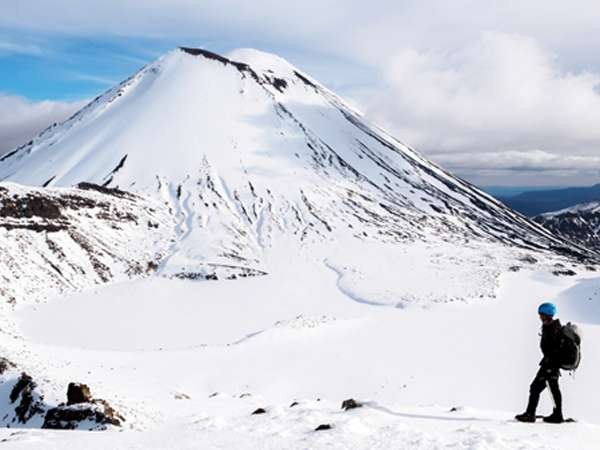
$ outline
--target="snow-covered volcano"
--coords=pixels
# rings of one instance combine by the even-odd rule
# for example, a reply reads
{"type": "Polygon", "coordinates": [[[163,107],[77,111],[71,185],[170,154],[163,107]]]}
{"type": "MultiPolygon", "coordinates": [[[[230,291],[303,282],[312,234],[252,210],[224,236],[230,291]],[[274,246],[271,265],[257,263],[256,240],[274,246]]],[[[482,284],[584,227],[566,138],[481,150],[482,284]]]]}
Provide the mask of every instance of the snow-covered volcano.
{"type": "Polygon", "coordinates": [[[236,50],[226,58],[200,49],[182,48],[172,51],[97,98],[64,123],[49,128],[32,141],[1,158],[0,179],[40,186],[71,186],[83,181],[158,196],[166,202],[179,219],[178,238],[161,270],[174,275],[196,277],[228,268],[259,274],[267,270],[264,251],[280,238],[292,239],[302,246],[310,242],[325,242],[344,238],[391,243],[448,241],[460,245],[485,241],[525,250],[549,250],[585,259],[586,251],[573,245],[567,246],[544,229],[522,217],[475,188],[439,168],[407,146],[367,122],[362,115],[316,81],[279,57],[252,50],[236,50]]]}

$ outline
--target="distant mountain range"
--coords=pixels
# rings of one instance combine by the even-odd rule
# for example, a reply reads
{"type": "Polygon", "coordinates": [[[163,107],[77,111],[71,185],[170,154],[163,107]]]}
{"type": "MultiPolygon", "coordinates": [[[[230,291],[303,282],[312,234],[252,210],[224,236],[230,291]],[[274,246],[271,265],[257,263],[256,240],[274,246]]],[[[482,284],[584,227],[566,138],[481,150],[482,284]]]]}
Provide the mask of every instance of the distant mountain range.
{"type": "Polygon", "coordinates": [[[594,250],[600,250],[600,202],[592,202],[590,203],[577,205],[570,208],[555,212],[543,214],[533,219],[559,236],[577,243],[584,247],[594,250]]]}
{"type": "Polygon", "coordinates": [[[545,213],[562,210],[580,204],[588,203],[596,201],[600,201],[600,184],[588,187],[577,187],[558,189],[533,191],[525,192],[515,196],[497,196],[503,203],[515,210],[527,216],[532,217],[545,213]]]}

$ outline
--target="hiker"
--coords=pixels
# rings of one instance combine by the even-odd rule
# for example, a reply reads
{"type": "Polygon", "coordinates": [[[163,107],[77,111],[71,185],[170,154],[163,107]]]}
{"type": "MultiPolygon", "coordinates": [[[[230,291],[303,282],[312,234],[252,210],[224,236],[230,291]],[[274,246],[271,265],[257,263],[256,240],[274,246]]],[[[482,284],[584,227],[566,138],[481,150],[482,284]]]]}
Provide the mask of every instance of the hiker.
{"type": "Polygon", "coordinates": [[[536,418],[536,411],[542,391],[548,386],[550,390],[554,403],[554,409],[551,415],[543,418],[544,422],[553,423],[562,423],[564,420],[562,412],[562,397],[559,385],[559,380],[561,364],[561,351],[562,327],[560,321],[553,318],[556,314],[557,310],[555,305],[551,303],[543,303],[538,307],[538,312],[542,325],[541,342],[540,346],[543,354],[543,358],[540,363],[540,367],[530,387],[529,401],[525,412],[514,417],[519,421],[524,422],[535,422],[536,418]]]}

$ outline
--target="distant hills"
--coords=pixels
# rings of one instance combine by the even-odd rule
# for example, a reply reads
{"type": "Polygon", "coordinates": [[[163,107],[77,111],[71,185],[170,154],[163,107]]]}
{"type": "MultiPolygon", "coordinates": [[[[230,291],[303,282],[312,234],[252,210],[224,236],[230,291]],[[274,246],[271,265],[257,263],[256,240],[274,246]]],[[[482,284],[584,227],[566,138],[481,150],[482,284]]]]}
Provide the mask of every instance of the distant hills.
{"type": "Polygon", "coordinates": [[[543,213],[557,211],[574,206],[579,204],[600,201],[600,184],[587,187],[576,187],[559,189],[532,191],[524,192],[515,196],[498,196],[499,200],[508,206],[527,216],[532,217],[543,213]]]}

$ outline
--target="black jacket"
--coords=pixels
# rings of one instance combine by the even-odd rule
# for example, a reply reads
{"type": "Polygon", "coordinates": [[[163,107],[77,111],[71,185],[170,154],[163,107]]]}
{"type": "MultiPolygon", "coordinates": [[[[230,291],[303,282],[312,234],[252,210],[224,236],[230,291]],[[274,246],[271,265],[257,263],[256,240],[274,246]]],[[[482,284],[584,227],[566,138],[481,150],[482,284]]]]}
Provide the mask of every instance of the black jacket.
{"type": "Polygon", "coordinates": [[[540,346],[543,354],[543,358],[539,365],[544,369],[560,369],[560,346],[562,325],[558,319],[556,319],[546,324],[542,325],[542,329],[540,346]]]}

